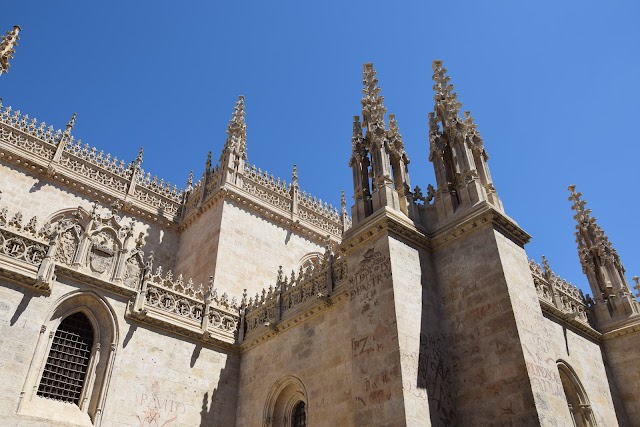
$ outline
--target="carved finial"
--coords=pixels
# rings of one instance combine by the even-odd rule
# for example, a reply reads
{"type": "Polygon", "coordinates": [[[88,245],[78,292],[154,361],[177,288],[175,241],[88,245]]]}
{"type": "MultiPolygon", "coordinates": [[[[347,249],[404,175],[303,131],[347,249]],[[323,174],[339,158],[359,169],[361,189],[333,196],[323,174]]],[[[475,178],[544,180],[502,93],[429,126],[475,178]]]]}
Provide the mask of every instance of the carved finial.
{"type": "Polygon", "coordinates": [[[284,281],[284,277],[283,270],[282,266],[279,266],[277,278],[277,283],[279,284],[283,282],[284,281]]]}
{"type": "Polygon", "coordinates": [[[363,67],[363,82],[362,115],[363,115],[362,126],[367,128],[369,132],[378,129],[384,129],[384,115],[387,109],[383,106],[384,97],[379,95],[380,89],[377,85],[378,80],[372,63],[366,63],[363,67]]]}
{"type": "Polygon", "coordinates": [[[551,271],[547,258],[543,255],[542,256],[542,264],[544,271],[545,275],[547,272],[551,272],[551,271]]]}
{"type": "Polygon", "coordinates": [[[147,259],[147,260],[145,267],[146,271],[147,269],[148,274],[151,274],[153,267],[154,256],[154,252],[152,251],[151,251],[147,259]]]}
{"type": "Polygon", "coordinates": [[[189,174],[185,191],[191,191],[193,187],[192,185],[193,183],[193,171],[192,169],[189,173],[189,174]]]}
{"type": "Polygon", "coordinates": [[[212,152],[210,151],[209,150],[206,162],[206,171],[207,173],[210,172],[212,165],[212,152]]]}
{"type": "Polygon", "coordinates": [[[292,176],[292,185],[297,185],[298,183],[298,178],[297,165],[295,164],[293,165],[292,176]]]}
{"type": "Polygon", "coordinates": [[[66,131],[70,132],[74,127],[77,115],[78,114],[74,112],[72,116],[66,126],[66,131]]]}
{"type": "Polygon", "coordinates": [[[363,149],[362,144],[364,140],[362,126],[359,116],[353,116],[353,125],[352,146],[352,150],[353,154],[357,157],[362,157],[363,153],[362,154],[363,149]]]}
{"type": "Polygon", "coordinates": [[[7,73],[10,66],[9,60],[12,59],[15,52],[15,47],[18,46],[17,40],[19,40],[19,33],[21,29],[18,25],[14,25],[12,30],[7,31],[6,35],[0,37],[0,75],[3,73],[7,73]]]}
{"type": "Polygon", "coordinates": [[[638,296],[640,296],[640,277],[638,276],[634,276],[633,279],[635,283],[635,285],[634,287],[638,293],[638,296]]]}
{"type": "Polygon", "coordinates": [[[140,147],[139,152],[136,158],[135,162],[137,167],[139,168],[142,163],[143,159],[144,149],[143,147],[140,147]]]}
{"type": "Polygon", "coordinates": [[[346,213],[346,199],[344,190],[342,190],[341,193],[341,213],[346,213]]]}
{"type": "MultiPolygon", "coordinates": [[[[81,221],[83,217],[82,213],[82,209],[81,206],[78,206],[73,216],[77,222],[81,221]]],[[[92,214],[95,212],[95,207],[96,209],[97,202],[94,202],[92,214]]]]}
{"type": "Polygon", "coordinates": [[[246,130],[245,115],[244,96],[240,95],[235,105],[233,114],[228,126],[227,133],[228,136],[220,158],[221,163],[226,152],[232,152],[236,155],[246,160],[246,130]]]}
{"type": "Polygon", "coordinates": [[[241,302],[241,308],[244,309],[247,305],[247,289],[244,289],[243,292],[241,302]]]}
{"type": "Polygon", "coordinates": [[[215,287],[214,286],[214,277],[210,275],[207,288],[205,295],[205,302],[210,304],[214,298],[215,287]]]}

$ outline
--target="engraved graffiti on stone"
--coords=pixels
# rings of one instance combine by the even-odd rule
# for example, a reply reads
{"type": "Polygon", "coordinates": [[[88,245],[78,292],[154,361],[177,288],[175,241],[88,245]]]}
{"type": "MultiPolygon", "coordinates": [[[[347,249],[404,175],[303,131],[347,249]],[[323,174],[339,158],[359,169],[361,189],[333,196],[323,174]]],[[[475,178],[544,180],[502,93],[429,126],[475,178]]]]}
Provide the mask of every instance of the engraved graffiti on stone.
{"type": "Polygon", "coordinates": [[[378,305],[378,285],[381,281],[390,279],[391,275],[390,260],[388,257],[384,257],[380,252],[376,252],[372,247],[363,255],[363,259],[359,264],[357,269],[353,275],[349,278],[350,292],[350,300],[355,300],[359,305],[363,314],[369,311],[374,306],[378,305]]]}

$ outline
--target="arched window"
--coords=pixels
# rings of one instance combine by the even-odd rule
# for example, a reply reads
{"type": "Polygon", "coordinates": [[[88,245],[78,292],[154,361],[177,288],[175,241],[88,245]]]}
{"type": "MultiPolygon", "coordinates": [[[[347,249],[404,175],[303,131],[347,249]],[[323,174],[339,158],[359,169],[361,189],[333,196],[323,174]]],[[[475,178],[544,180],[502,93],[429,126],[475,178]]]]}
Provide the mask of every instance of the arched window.
{"type": "Polygon", "coordinates": [[[266,427],[293,427],[301,426],[306,427],[308,417],[307,410],[308,402],[306,390],[301,380],[295,376],[289,375],[275,382],[268,394],[264,411],[263,424],[266,427]]]}
{"type": "Polygon", "coordinates": [[[61,297],[47,316],[36,341],[34,355],[25,379],[18,403],[17,413],[77,425],[100,425],[116,353],[118,340],[118,325],[112,308],[103,298],[91,291],[73,291],[61,297]]]}
{"type": "Polygon", "coordinates": [[[306,413],[305,404],[303,401],[299,401],[294,408],[292,416],[292,427],[307,427],[306,418],[306,413]]]}
{"type": "Polygon", "coordinates": [[[43,397],[75,404],[79,404],[84,385],[94,343],[94,333],[92,325],[86,315],[79,311],[65,318],[56,330],[39,385],[37,394],[43,397]]]}
{"type": "Polygon", "coordinates": [[[573,420],[574,426],[579,427],[595,427],[597,426],[593,412],[588,398],[584,389],[575,372],[566,362],[560,360],[557,362],[560,378],[566,398],[569,410],[573,420]]]}

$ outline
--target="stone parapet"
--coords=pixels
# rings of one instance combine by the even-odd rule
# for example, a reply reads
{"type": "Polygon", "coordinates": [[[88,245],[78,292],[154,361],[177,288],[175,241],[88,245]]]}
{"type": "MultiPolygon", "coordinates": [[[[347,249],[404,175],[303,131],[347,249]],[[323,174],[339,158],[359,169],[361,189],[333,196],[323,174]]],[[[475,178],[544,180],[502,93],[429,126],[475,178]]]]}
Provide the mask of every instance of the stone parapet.
{"type": "Polygon", "coordinates": [[[241,311],[243,320],[240,331],[240,344],[256,342],[268,338],[270,334],[287,327],[333,304],[333,300],[344,291],[342,286],[346,273],[344,260],[340,258],[335,258],[331,252],[327,251],[324,256],[299,271],[297,275],[292,271],[290,277],[284,276],[281,268],[274,288],[273,284],[247,301],[243,301],[243,307],[241,311]]]}
{"type": "Polygon", "coordinates": [[[550,270],[545,258],[543,258],[543,266],[530,259],[529,263],[537,294],[543,308],[547,305],[551,305],[563,313],[570,316],[574,319],[589,325],[587,300],[586,301],[582,292],[577,287],[558,276],[550,270]]]}

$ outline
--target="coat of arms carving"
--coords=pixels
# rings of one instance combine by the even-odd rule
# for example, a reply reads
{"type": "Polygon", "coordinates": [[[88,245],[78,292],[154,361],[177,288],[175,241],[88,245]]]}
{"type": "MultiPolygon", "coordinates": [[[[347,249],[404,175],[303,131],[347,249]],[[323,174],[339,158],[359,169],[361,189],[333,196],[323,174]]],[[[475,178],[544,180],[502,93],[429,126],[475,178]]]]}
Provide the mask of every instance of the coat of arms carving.
{"type": "Polygon", "coordinates": [[[114,238],[111,234],[105,231],[101,231],[92,237],[92,246],[89,258],[89,262],[92,270],[98,273],[104,273],[110,270],[114,262],[115,257],[116,245],[114,238]]]}

